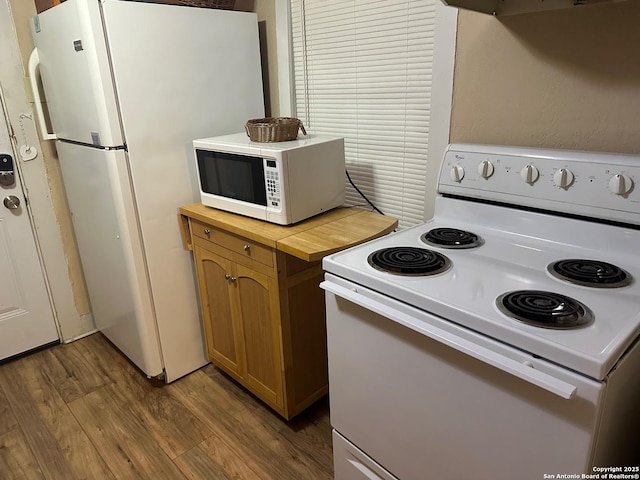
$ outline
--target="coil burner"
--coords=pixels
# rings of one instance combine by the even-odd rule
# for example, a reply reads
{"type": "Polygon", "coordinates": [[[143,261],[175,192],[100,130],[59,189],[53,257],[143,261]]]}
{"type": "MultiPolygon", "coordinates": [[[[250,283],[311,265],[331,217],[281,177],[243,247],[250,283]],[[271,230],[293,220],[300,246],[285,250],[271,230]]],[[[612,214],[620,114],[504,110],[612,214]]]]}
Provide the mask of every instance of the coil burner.
{"type": "Polygon", "coordinates": [[[606,262],[584,259],[569,259],[558,261],[548,265],[547,269],[552,276],[579,285],[600,288],[613,288],[622,287],[630,284],[632,280],[631,276],[621,268],[606,262]]]}
{"type": "Polygon", "coordinates": [[[594,317],[590,309],[575,299],[553,292],[534,290],[518,290],[501,295],[496,301],[496,305],[501,312],[512,318],[530,325],[555,329],[566,329],[580,327],[593,321],[594,317]]]}
{"type": "Polygon", "coordinates": [[[483,242],[479,236],[471,232],[453,228],[438,228],[430,230],[421,236],[422,241],[429,245],[443,248],[456,249],[466,249],[480,246],[483,242]]]}
{"type": "Polygon", "coordinates": [[[416,276],[421,276],[434,275],[445,271],[451,267],[451,261],[445,256],[439,253],[426,249],[415,247],[392,247],[375,251],[369,255],[367,261],[375,269],[399,275],[416,276]]]}

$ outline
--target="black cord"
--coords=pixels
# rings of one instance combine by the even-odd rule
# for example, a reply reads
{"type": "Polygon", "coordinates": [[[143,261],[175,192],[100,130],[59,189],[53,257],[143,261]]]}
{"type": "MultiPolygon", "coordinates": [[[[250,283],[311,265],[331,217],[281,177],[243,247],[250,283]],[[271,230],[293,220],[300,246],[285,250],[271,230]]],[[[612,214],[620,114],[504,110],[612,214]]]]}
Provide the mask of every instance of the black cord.
{"type": "Polygon", "coordinates": [[[354,183],[351,178],[349,174],[348,170],[345,169],[345,172],[348,179],[350,183],[353,187],[372,208],[376,211],[382,215],[385,215],[382,211],[378,209],[354,183]]]}

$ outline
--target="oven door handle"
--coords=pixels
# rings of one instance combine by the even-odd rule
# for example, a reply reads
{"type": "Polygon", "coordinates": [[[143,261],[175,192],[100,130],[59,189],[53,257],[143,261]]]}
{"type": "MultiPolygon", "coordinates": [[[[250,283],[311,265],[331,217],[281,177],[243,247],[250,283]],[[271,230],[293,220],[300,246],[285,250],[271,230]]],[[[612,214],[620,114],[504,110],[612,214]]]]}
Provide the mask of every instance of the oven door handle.
{"type": "Polygon", "coordinates": [[[576,395],[577,387],[546,373],[537,370],[529,364],[519,362],[438,327],[416,319],[411,316],[358,293],[356,289],[350,289],[325,280],[319,285],[323,289],[384,317],[388,318],[436,341],[530,383],[565,399],[570,399],[576,395]]]}

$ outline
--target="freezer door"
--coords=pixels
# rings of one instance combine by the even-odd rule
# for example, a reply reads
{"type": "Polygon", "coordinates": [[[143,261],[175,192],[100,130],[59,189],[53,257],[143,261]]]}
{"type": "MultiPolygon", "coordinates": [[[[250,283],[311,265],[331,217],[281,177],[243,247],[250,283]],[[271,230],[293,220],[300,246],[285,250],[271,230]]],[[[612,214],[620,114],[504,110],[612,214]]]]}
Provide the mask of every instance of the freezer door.
{"type": "Polygon", "coordinates": [[[56,142],[64,183],[94,317],[97,327],[132,361],[151,378],[164,372],[140,236],[131,190],[126,153],[122,150],[104,150],[63,142],[56,142]]]}
{"type": "Polygon", "coordinates": [[[40,62],[39,67],[53,130],[58,138],[94,145],[109,146],[119,146],[124,143],[121,129],[103,29],[99,2],[95,0],[68,0],[32,18],[31,29],[40,62]]]}

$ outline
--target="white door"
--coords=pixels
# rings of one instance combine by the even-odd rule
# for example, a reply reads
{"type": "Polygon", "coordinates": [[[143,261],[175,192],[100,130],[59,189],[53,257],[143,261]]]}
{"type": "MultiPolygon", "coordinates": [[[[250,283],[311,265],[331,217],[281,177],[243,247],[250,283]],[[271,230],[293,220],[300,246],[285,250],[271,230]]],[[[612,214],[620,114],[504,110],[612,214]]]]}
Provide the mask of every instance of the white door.
{"type": "Polygon", "coordinates": [[[122,150],[106,150],[59,141],[56,146],[86,283],[97,328],[104,334],[135,364],[151,378],[162,374],[163,368],[144,256],[128,171],[126,152],[122,150]]]}
{"type": "Polygon", "coordinates": [[[0,360],[58,340],[59,338],[47,289],[28,213],[25,206],[25,199],[15,167],[16,157],[13,152],[9,136],[4,110],[0,107],[0,171],[8,169],[14,163],[14,181],[10,183],[8,176],[0,174],[0,279],[0,360]]]}
{"type": "Polygon", "coordinates": [[[199,196],[192,139],[243,131],[246,119],[264,117],[257,20],[255,14],[212,9],[186,8],[174,5],[126,1],[104,0],[103,11],[121,117],[126,138],[130,169],[156,317],[168,382],[206,364],[191,255],[183,246],[176,220],[177,206],[196,201],[199,196]],[[233,44],[233,49],[219,47],[233,44]]]}

